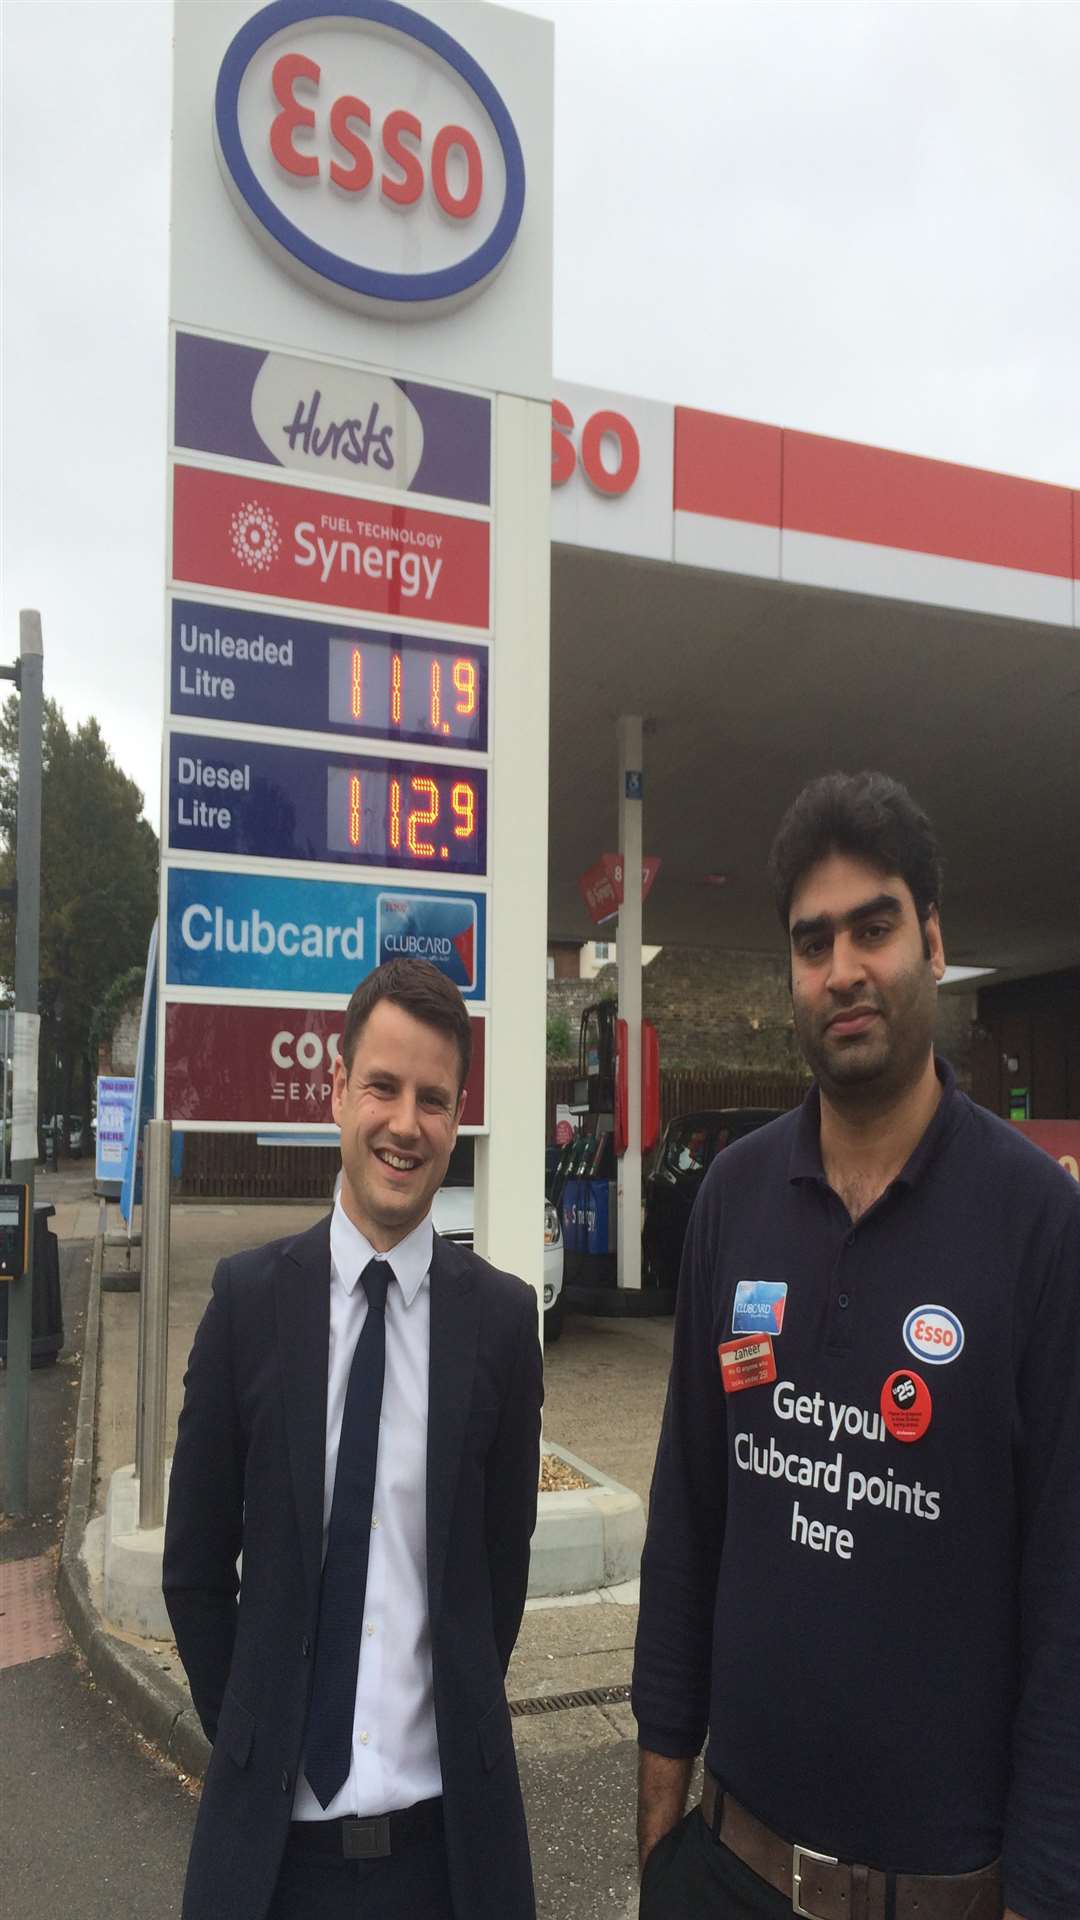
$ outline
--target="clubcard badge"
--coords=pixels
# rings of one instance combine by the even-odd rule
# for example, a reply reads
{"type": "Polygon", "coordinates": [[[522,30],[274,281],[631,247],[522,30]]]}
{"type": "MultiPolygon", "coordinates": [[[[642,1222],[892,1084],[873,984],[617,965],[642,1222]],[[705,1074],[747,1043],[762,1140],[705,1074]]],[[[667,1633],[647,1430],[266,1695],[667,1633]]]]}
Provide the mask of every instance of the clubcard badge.
{"type": "Polygon", "coordinates": [[[736,1334],[754,1333],[775,1336],[781,1333],[786,1303],[787,1283],[779,1283],[747,1280],[736,1285],[731,1331],[736,1334]]]}
{"type": "Polygon", "coordinates": [[[765,1336],[722,1343],[718,1348],[724,1392],[730,1393],[775,1381],[777,1376],[775,1357],[771,1338],[765,1336]]]}
{"type": "Polygon", "coordinates": [[[902,1325],[904,1344],[910,1353],[925,1364],[942,1365],[949,1363],[959,1355],[964,1345],[964,1330],[960,1321],[950,1310],[939,1305],[923,1305],[911,1311],[902,1325]]]}
{"type": "Polygon", "coordinates": [[[927,1431],[932,1415],[932,1403],[929,1389],[919,1376],[906,1370],[897,1370],[888,1377],[882,1389],[880,1401],[881,1414],[886,1428],[896,1440],[906,1443],[912,1443],[921,1439],[927,1431]]]}

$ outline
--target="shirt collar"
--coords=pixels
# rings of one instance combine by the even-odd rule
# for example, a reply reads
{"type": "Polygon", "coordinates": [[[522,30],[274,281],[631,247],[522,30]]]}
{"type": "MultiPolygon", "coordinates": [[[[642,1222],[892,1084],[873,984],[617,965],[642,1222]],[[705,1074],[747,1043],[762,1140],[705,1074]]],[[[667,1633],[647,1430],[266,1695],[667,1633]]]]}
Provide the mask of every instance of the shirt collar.
{"type": "Polygon", "coordinates": [[[430,1269],[434,1237],[430,1211],[423,1221],[389,1251],[382,1254],[373,1247],[344,1210],[339,1193],[335,1201],[330,1230],[331,1258],[333,1269],[348,1295],[352,1295],[368,1263],[376,1258],[386,1261],[391,1267],[406,1306],[411,1306],[430,1269]]]}
{"type": "MultiPolygon", "coordinates": [[[[961,1118],[962,1104],[951,1065],[944,1058],[934,1054],[935,1070],[942,1089],[937,1108],[929,1124],[894,1182],[914,1186],[961,1118]]],[[[808,1091],[799,1110],[789,1163],[789,1181],[812,1180],[825,1183],[826,1179],[820,1151],[820,1090],[815,1082],[808,1091]]]]}

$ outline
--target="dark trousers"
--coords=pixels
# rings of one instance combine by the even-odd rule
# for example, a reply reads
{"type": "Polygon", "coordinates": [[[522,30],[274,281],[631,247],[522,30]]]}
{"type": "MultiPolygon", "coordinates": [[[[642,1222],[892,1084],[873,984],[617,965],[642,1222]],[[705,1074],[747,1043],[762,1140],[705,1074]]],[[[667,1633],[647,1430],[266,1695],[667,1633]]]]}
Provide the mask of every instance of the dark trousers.
{"type": "Polygon", "coordinates": [[[698,1807],[658,1843],[647,1862],[641,1889],[639,1920],[792,1920],[792,1902],[763,1881],[710,1835],[698,1807]]]}
{"type": "Polygon", "coordinates": [[[439,1837],[404,1849],[398,1854],[370,1861],[353,1861],[287,1848],[266,1920],[454,1920],[443,1838],[439,1837]]]}

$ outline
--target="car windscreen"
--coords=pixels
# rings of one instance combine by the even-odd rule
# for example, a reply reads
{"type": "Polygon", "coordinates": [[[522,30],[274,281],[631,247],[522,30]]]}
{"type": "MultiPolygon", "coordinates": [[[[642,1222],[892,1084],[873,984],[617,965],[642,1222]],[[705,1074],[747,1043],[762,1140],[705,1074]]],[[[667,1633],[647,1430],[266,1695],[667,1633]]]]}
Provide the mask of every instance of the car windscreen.
{"type": "Polygon", "coordinates": [[[709,1152],[709,1130],[700,1124],[685,1126],[675,1126],[670,1129],[664,1147],[661,1169],[676,1178],[703,1171],[709,1152]]]}

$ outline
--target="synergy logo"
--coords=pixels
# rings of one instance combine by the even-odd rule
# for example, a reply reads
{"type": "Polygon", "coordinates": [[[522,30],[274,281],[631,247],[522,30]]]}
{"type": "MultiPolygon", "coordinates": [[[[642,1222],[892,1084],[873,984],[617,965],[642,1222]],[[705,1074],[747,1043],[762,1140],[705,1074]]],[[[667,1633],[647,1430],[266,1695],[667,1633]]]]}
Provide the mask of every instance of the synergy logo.
{"type": "Polygon", "coordinates": [[[281,539],[275,517],[265,508],[253,502],[247,502],[233,514],[230,521],[230,536],[232,551],[241,564],[255,572],[263,572],[270,568],[281,549],[281,539]]]}
{"type": "Polygon", "coordinates": [[[490,524],[487,520],[276,482],[267,485],[236,474],[187,467],[178,462],[173,471],[172,581],[394,616],[413,605],[429,620],[484,628],[488,623],[490,524]]]}
{"type": "Polygon", "coordinates": [[[330,297],[388,317],[425,317],[475,296],[501,269],[518,233],[526,196],[523,156],[514,124],[496,87],[469,53],[443,29],[393,0],[275,0],[244,25],[227,50],[217,82],[214,118],[215,144],[227,188],[255,235],[292,272],[330,297]]]}
{"type": "Polygon", "coordinates": [[[751,1333],[775,1335],[781,1334],[786,1303],[787,1283],[775,1283],[760,1281],[740,1281],[736,1288],[731,1331],[736,1334],[751,1333]]]}
{"type": "Polygon", "coordinates": [[[907,1316],[903,1328],[903,1339],[908,1351],[927,1364],[936,1365],[947,1364],[957,1357],[964,1345],[964,1329],[957,1316],[948,1309],[939,1305],[924,1305],[915,1309],[907,1316]]]}
{"type": "Polygon", "coordinates": [[[450,898],[421,893],[380,893],[377,905],[377,963],[399,957],[422,958],[432,963],[463,991],[476,988],[476,904],[468,897],[450,898]]]}

